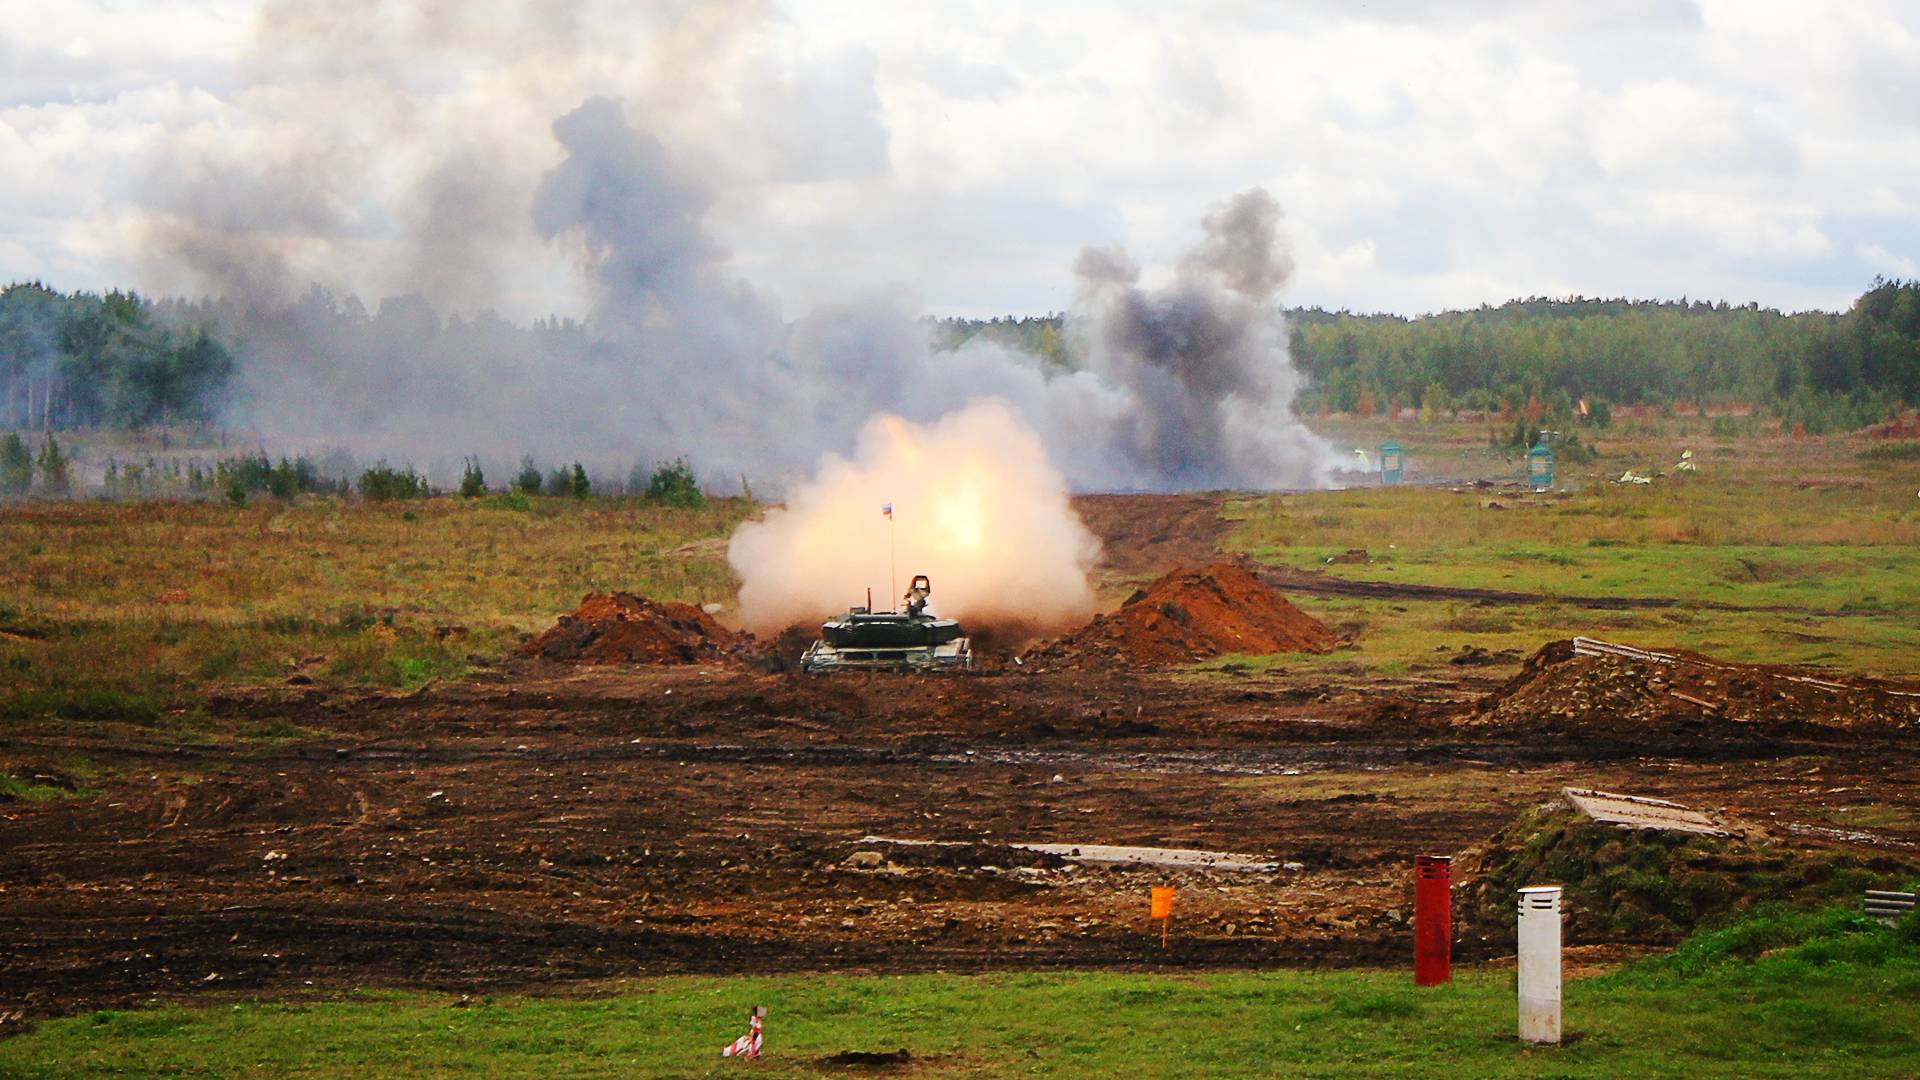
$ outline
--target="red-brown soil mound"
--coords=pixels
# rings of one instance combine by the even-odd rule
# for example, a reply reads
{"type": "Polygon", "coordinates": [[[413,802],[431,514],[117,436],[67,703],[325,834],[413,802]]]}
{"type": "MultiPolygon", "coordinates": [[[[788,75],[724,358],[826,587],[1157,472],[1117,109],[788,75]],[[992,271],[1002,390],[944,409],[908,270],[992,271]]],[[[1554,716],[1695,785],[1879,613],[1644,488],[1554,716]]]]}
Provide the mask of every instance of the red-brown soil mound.
{"type": "Polygon", "coordinates": [[[1524,725],[1536,730],[1599,733],[1713,725],[1759,729],[1816,728],[1883,731],[1920,729],[1920,685],[1808,668],[1726,662],[1678,649],[1633,656],[1576,654],[1574,641],[1550,642],[1524,664],[1520,673],[1456,722],[1463,724],[1524,725]]]}
{"type": "Polygon", "coordinates": [[[1031,654],[1029,659],[1043,667],[1077,667],[1114,662],[1134,666],[1169,666],[1231,653],[1258,655],[1285,652],[1327,653],[1343,642],[1332,630],[1296,607],[1258,577],[1243,559],[1218,561],[1201,568],[1178,568],[1131,596],[1116,612],[1096,617],[1091,623],[1031,654]]]}
{"type": "Polygon", "coordinates": [[[1899,416],[1888,421],[1866,428],[1863,434],[1870,438],[1887,440],[1920,438],[1920,411],[1899,416]]]}
{"type": "Polygon", "coordinates": [[[546,660],[600,664],[634,663],[649,664],[693,663],[718,659],[737,649],[741,639],[696,606],[675,602],[658,602],[626,592],[594,592],[585,597],[576,613],[561,616],[556,625],[521,647],[521,654],[546,660]]]}

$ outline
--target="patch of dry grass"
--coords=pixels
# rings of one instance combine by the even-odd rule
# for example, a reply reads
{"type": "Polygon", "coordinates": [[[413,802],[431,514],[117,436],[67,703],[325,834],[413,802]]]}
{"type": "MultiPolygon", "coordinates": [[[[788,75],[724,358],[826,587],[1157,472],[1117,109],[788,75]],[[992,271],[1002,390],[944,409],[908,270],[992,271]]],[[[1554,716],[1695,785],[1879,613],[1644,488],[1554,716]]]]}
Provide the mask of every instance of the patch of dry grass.
{"type": "Polygon", "coordinates": [[[0,671],[15,691],[71,695],[98,688],[176,695],[206,683],[279,681],[297,672],[322,682],[404,686],[464,672],[470,652],[494,657],[596,589],[626,589],[665,599],[730,603],[736,586],[717,539],[755,510],[742,500],[714,500],[698,510],[669,509],[630,499],[534,499],[524,511],[498,501],[439,498],[402,505],[305,497],[291,504],[260,500],[244,508],[212,503],[30,503],[0,508],[0,629],[0,671]]]}

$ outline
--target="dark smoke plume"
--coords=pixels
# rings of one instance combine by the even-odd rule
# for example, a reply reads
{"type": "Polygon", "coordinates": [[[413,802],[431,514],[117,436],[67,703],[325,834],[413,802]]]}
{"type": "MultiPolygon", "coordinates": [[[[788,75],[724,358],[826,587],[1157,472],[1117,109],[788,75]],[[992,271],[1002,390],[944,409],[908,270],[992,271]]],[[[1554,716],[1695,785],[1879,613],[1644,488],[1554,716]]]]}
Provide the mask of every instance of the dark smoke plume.
{"type": "MultiPolygon", "coordinates": [[[[1289,415],[1297,381],[1273,298],[1291,272],[1276,205],[1264,191],[1248,191],[1205,216],[1202,238],[1165,288],[1148,289],[1124,252],[1091,250],[1079,258],[1080,298],[1068,320],[1088,369],[1058,374],[1020,353],[982,343],[935,356],[919,313],[897,293],[855,294],[791,321],[734,272],[712,221],[759,169],[796,169],[794,131],[819,129],[822,101],[847,110],[835,123],[863,127],[846,159],[807,162],[809,180],[885,163],[872,91],[761,62],[763,11],[758,4],[695,4],[657,8],[659,47],[645,77],[625,77],[622,96],[576,96],[541,119],[468,111],[414,94],[408,56],[486,64],[515,51],[479,18],[410,19],[391,5],[362,0],[349,18],[276,3],[263,23],[263,59],[257,82],[236,94],[235,109],[260,123],[249,139],[197,132],[163,141],[152,158],[147,251],[158,281],[216,295],[188,311],[220,324],[238,350],[245,389],[230,418],[278,449],[333,449],[415,463],[445,478],[472,452],[496,478],[529,453],[547,465],[579,458],[600,475],[624,476],[628,464],[687,456],[709,482],[774,490],[830,452],[846,453],[876,412],[927,424],[981,397],[1001,399],[1032,428],[1067,481],[1078,489],[1319,486],[1331,478],[1332,454],[1289,415]],[[572,268],[588,291],[583,316],[515,325],[492,312],[530,267],[572,268]],[[363,65],[342,62],[337,46],[359,18],[391,36],[363,65]],[[389,297],[368,311],[343,283],[380,282],[389,297]],[[718,83],[735,71],[753,108],[735,110],[718,83]]],[[[556,83],[595,81],[567,64],[592,38],[576,31],[608,13],[576,0],[557,30],[524,41],[554,63],[556,83]]],[[[803,254],[830,269],[833,252],[803,254]]]]}
{"type": "Polygon", "coordinates": [[[1293,269],[1279,229],[1280,209],[1269,193],[1255,187],[1204,217],[1204,239],[1181,262],[1176,280],[1165,289],[1149,290],[1138,285],[1138,268],[1118,250],[1088,250],[1075,265],[1082,292],[1071,323],[1095,372],[1131,391],[1133,407],[1114,425],[1114,449],[1157,487],[1319,487],[1329,482],[1335,461],[1328,447],[1290,415],[1299,377],[1287,360],[1285,329],[1274,301],[1293,269]]]}

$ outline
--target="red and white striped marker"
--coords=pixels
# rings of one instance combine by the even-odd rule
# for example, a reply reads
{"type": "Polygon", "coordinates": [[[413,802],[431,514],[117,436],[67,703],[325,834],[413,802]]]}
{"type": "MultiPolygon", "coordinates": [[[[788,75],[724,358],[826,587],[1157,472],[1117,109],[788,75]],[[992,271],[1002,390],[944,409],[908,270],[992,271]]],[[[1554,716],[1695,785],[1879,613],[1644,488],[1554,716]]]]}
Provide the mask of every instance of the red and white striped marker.
{"type": "Polygon", "coordinates": [[[739,1056],[748,1059],[757,1059],[761,1054],[763,1035],[763,1020],[766,1010],[764,1006],[756,1006],[750,1015],[748,1032],[735,1040],[721,1051],[723,1058],[739,1056]]]}

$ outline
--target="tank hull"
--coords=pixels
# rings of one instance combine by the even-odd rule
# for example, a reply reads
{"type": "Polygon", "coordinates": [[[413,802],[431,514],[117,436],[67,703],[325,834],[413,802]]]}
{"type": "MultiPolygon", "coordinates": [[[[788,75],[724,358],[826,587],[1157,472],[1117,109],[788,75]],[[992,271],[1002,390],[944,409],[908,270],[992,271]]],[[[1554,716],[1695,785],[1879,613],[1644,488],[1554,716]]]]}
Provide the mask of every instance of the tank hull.
{"type": "Polygon", "coordinates": [[[843,670],[919,671],[966,669],[971,665],[970,640],[957,636],[937,644],[908,645],[870,644],[836,645],[823,638],[811,644],[802,658],[802,669],[808,673],[817,674],[843,670]]]}

